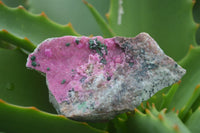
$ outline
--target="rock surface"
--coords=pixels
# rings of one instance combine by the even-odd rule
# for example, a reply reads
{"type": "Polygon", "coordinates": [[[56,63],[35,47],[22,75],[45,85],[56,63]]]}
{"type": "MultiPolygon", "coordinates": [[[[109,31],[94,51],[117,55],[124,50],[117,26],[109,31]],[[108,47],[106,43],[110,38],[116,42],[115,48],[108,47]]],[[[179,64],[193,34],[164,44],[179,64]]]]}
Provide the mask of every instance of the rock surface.
{"type": "Polygon", "coordinates": [[[185,70],[178,65],[175,61],[166,55],[164,53],[153,39],[146,33],[141,33],[134,38],[117,37],[105,39],[99,36],[90,38],[86,37],[82,37],[66,36],[58,38],[54,38],[48,39],[43,42],[36,48],[34,52],[29,55],[26,66],[46,74],[48,88],[49,88],[50,101],[54,106],[59,114],[62,114],[69,118],[82,121],[98,121],[109,120],[113,118],[118,114],[133,110],[143,101],[148,99],[161,89],[170,85],[178,81],[185,74],[185,70]]]}

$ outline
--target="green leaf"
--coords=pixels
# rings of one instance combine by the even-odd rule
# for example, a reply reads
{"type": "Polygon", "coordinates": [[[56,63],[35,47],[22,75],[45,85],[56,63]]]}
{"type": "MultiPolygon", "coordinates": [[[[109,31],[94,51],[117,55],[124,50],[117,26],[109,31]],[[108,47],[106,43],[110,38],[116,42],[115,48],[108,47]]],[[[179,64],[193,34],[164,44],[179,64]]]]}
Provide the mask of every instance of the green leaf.
{"type": "MultiPolygon", "coordinates": [[[[198,23],[200,23],[200,0],[194,0],[195,6],[194,4],[193,12],[194,20],[198,23]]],[[[199,28],[198,29],[196,35],[196,40],[199,45],[200,43],[200,28],[199,28]]],[[[199,26],[198,24],[198,28],[199,26]]]]}
{"type": "Polygon", "coordinates": [[[162,94],[163,96],[163,98],[160,108],[161,109],[167,108],[171,102],[178,88],[180,83],[175,83],[175,85],[174,83],[167,94],[162,94]]]}
{"type": "MultiPolygon", "coordinates": [[[[200,68],[199,70],[200,62],[199,63],[200,55],[200,47],[197,47],[195,48],[191,46],[191,47],[188,54],[181,60],[180,65],[184,68],[186,69],[186,73],[182,79],[182,82],[181,82],[179,87],[175,94],[175,95],[170,105],[169,104],[169,109],[173,108],[174,107],[179,110],[185,106],[185,105],[191,98],[196,87],[200,82],[200,68]]],[[[192,104],[191,102],[190,104],[192,104]]]]}
{"type": "MultiPolygon", "coordinates": [[[[42,41],[48,38],[53,37],[58,37],[66,35],[78,35],[73,29],[71,25],[72,24],[69,24],[65,26],[57,24],[47,18],[44,13],[40,15],[35,15],[28,12],[22,7],[14,8],[10,8],[5,6],[4,4],[0,3],[0,19],[1,17],[0,25],[0,29],[5,29],[9,32],[15,36],[19,38],[23,38],[27,37],[32,43],[36,45],[42,41]]],[[[4,40],[5,39],[1,36],[0,35],[0,39],[4,40]]]]}
{"type": "Polygon", "coordinates": [[[200,106],[191,116],[186,122],[187,123],[185,123],[187,127],[191,130],[192,133],[199,133],[200,131],[199,121],[200,117],[200,106]]]}
{"type": "Polygon", "coordinates": [[[49,112],[55,113],[55,111],[51,104],[49,103],[48,92],[45,81],[45,77],[41,76],[38,72],[27,69],[25,65],[27,59],[27,55],[26,55],[21,51],[19,49],[13,50],[0,49],[0,61],[1,62],[0,69],[0,99],[2,99],[10,103],[23,106],[34,106],[42,110],[49,112]]]}
{"type": "Polygon", "coordinates": [[[94,7],[90,4],[84,0],[83,1],[90,11],[95,19],[96,19],[96,21],[101,29],[102,32],[104,37],[108,37],[107,38],[115,36],[114,35],[114,33],[113,33],[111,28],[110,27],[105,21],[104,19],[94,7]]]}
{"type": "Polygon", "coordinates": [[[21,5],[27,9],[28,9],[28,0],[2,0],[4,3],[10,7],[16,7],[20,5],[21,5]]]}
{"type": "Polygon", "coordinates": [[[152,107],[149,108],[151,109],[145,109],[146,113],[146,114],[143,113],[136,109],[134,115],[129,115],[127,122],[128,133],[129,132],[135,132],[152,133],[178,133],[176,132],[185,133],[191,133],[174,112],[171,112],[165,113],[166,110],[165,109],[160,112],[158,112],[154,106],[152,107]]]}
{"type": "Polygon", "coordinates": [[[21,107],[5,103],[4,101],[0,100],[0,128],[1,130],[6,132],[25,133],[29,132],[30,133],[45,133],[43,132],[52,133],[60,132],[67,133],[80,133],[80,131],[84,133],[105,133],[105,132],[92,128],[86,124],[87,123],[73,121],[68,119],[63,116],[60,116],[47,113],[38,110],[37,108],[33,107],[27,107],[29,108],[21,107]]]}
{"type": "Polygon", "coordinates": [[[186,116],[193,104],[194,102],[195,104],[195,102],[198,98],[200,95],[200,85],[198,85],[195,89],[192,95],[188,101],[182,108],[180,111],[179,116],[180,118],[184,120],[185,115],[186,116]]]}
{"type": "Polygon", "coordinates": [[[141,32],[146,32],[150,34],[158,43],[163,50],[164,50],[166,54],[172,57],[176,60],[179,60],[186,54],[190,44],[196,45],[195,37],[195,33],[197,28],[195,22],[194,24],[192,13],[192,9],[193,5],[192,0],[180,0],[182,1],[166,0],[165,1],[157,0],[111,0],[111,5],[108,18],[110,26],[115,34],[122,36],[130,36],[132,37],[136,35],[141,32]],[[123,14],[120,15],[120,7],[123,8],[123,14]],[[120,6],[120,1],[123,2],[120,6]]]}
{"type": "MultiPolygon", "coordinates": [[[[78,33],[85,35],[89,35],[93,34],[94,35],[103,35],[99,28],[97,23],[87,8],[82,1],[83,0],[29,0],[30,8],[29,8],[31,12],[35,13],[39,13],[43,11],[53,20],[58,23],[63,24],[67,24],[65,23],[71,22],[78,33]]],[[[109,6],[109,0],[88,0],[88,2],[95,6],[102,16],[106,16],[103,14],[107,13],[109,6]]]]}
{"type": "Polygon", "coordinates": [[[37,47],[32,43],[26,38],[22,39],[21,39],[11,34],[7,31],[4,29],[1,31],[0,32],[0,38],[4,41],[19,47],[24,49],[30,52],[31,52],[37,47]]]}

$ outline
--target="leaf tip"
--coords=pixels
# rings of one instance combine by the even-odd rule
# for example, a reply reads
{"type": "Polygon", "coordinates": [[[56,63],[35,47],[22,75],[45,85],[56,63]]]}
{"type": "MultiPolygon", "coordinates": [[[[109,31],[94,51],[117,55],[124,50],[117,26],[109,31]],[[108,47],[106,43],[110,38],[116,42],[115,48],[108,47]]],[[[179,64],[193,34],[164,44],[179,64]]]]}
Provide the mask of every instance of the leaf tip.
{"type": "Polygon", "coordinates": [[[152,103],[152,108],[156,109],[155,108],[155,104],[153,103],[152,103]]]}
{"type": "Polygon", "coordinates": [[[147,104],[146,102],[148,108],[150,108],[150,105],[148,101],[147,100],[147,104]]]}
{"type": "Polygon", "coordinates": [[[162,121],[164,120],[164,117],[160,114],[159,113],[158,118],[161,122],[162,121]]]}
{"type": "Polygon", "coordinates": [[[179,115],[179,110],[178,111],[177,109],[176,114],[179,115]]]}
{"type": "Polygon", "coordinates": [[[177,124],[176,123],[173,127],[173,129],[177,132],[179,132],[179,128],[177,124]]]}
{"type": "Polygon", "coordinates": [[[182,81],[180,80],[177,82],[177,83],[179,86],[182,81]]]}
{"type": "Polygon", "coordinates": [[[149,109],[145,109],[145,111],[147,114],[151,114],[150,110],[149,109]]]}
{"type": "Polygon", "coordinates": [[[86,1],[87,0],[82,0],[83,3],[87,6],[92,8],[93,6],[86,1]]]}
{"type": "Polygon", "coordinates": [[[108,14],[107,12],[105,15],[107,19],[108,20],[110,16],[109,12],[108,14]]]}
{"type": "Polygon", "coordinates": [[[175,111],[175,107],[173,107],[172,109],[173,113],[175,111]]]}
{"type": "Polygon", "coordinates": [[[82,0],[83,3],[87,5],[88,3],[86,0],[82,0]]]}
{"type": "Polygon", "coordinates": [[[168,108],[165,108],[161,111],[164,113],[166,113],[167,109],[168,108]]]}

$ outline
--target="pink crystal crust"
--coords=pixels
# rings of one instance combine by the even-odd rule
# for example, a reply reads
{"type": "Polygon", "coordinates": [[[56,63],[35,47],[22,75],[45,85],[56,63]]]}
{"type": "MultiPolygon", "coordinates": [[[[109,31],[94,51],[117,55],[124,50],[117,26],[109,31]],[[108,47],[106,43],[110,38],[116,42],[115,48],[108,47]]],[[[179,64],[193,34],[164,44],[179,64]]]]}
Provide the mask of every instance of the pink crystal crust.
{"type": "MultiPolygon", "coordinates": [[[[108,39],[104,39],[100,36],[95,37],[91,38],[85,37],[84,36],[79,38],[72,36],[64,36],[64,37],[46,40],[31,54],[29,56],[26,66],[37,70],[42,72],[46,74],[49,89],[59,103],[63,101],[68,101],[70,97],[68,97],[68,92],[73,89],[78,92],[86,92],[82,87],[83,80],[87,83],[93,76],[102,73],[106,77],[112,78],[113,71],[115,71],[115,66],[121,64],[125,63],[124,53],[120,47],[114,42],[113,38],[108,39]],[[101,63],[100,60],[99,55],[96,51],[89,48],[89,40],[96,40],[107,46],[107,55],[105,55],[105,50],[103,55],[106,61],[106,64],[101,63]],[[39,65],[35,66],[32,66],[32,62],[31,57],[34,56],[37,58],[34,61],[39,65]],[[76,39],[78,39],[80,43],[76,44],[76,39]],[[67,42],[71,45],[66,46],[67,42]],[[61,82],[65,79],[65,83],[61,82]],[[47,70],[48,67],[51,70],[47,70]]],[[[105,84],[110,81],[105,80],[105,84]]],[[[90,91],[87,91],[88,95],[89,95],[90,91]]],[[[81,98],[81,93],[79,97],[81,98]]]]}

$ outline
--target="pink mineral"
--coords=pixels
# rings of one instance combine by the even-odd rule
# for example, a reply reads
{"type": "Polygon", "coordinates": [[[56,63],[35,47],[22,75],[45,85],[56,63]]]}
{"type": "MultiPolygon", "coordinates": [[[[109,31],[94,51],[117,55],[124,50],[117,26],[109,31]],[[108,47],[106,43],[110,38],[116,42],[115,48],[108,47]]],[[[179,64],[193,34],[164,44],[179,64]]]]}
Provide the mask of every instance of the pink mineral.
{"type": "Polygon", "coordinates": [[[59,114],[62,114],[69,118],[84,121],[95,121],[108,120],[121,113],[134,110],[141,102],[148,99],[161,89],[170,85],[178,81],[185,74],[185,70],[163,52],[155,41],[146,33],[141,33],[134,38],[117,37],[105,39],[99,36],[90,38],[86,37],[82,37],[66,36],[58,38],[54,38],[48,39],[43,42],[36,48],[34,52],[29,55],[26,66],[34,69],[46,74],[47,84],[49,89],[50,101],[54,106],[59,114]]]}

